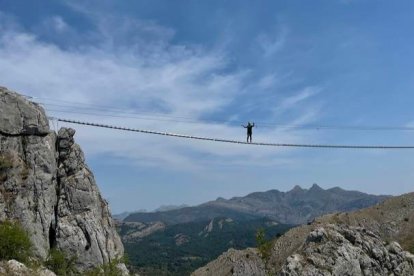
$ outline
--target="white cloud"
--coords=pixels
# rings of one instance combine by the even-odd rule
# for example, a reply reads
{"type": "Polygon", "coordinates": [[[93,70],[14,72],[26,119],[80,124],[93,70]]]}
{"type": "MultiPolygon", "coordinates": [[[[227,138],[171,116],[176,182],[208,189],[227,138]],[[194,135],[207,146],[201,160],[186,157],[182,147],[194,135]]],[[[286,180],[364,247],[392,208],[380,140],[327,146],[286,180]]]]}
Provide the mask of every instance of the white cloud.
{"type": "MultiPolygon", "coordinates": [[[[79,120],[104,122],[108,124],[203,136],[242,140],[246,139],[242,127],[210,123],[200,120],[204,115],[222,111],[236,98],[246,85],[245,81],[248,71],[237,71],[221,73],[228,63],[222,52],[207,51],[197,46],[175,45],[169,42],[174,31],[159,26],[152,22],[148,23],[127,19],[120,26],[120,31],[113,29],[112,21],[97,20],[98,29],[104,43],[75,50],[64,50],[52,44],[39,41],[35,35],[12,28],[0,34],[0,57],[1,85],[35,97],[40,101],[63,105],[67,102],[81,102],[89,104],[110,106],[132,112],[149,112],[179,118],[192,118],[197,124],[188,124],[181,122],[153,121],[119,117],[103,117],[81,114],[49,112],[59,117],[74,117],[79,120]],[[134,41],[123,41],[132,37],[134,41]],[[152,48],[142,52],[138,50],[152,48]]],[[[251,166],[270,166],[278,164],[291,164],[286,149],[271,149],[260,147],[247,147],[135,134],[75,126],[78,130],[77,138],[89,155],[107,153],[121,157],[143,166],[158,166],[184,170],[208,170],[210,165],[247,164],[251,166]]],[[[253,139],[257,141],[298,143],[302,141],[300,133],[280,128],[255,130],[253,139]]],[[[286,110],[317,93],[317,89],[309,87],[293,97],[285,99],[278,108],[286,110]]],[[[262,78],[261,84],[267,86],[275,81],[275,74],[262,78]]],[[[56,29],[70,28],[55,17],[56,29]]],[[[72,107],[46,106],[50,109],[75,111],[72,107]]]]}
{"type": "Polygon", "coordinates": [[[69,29],[69,27],[62,17],[58,16],[54,16],[52,17],[47,19],[46,22],[47,24],[51,24],[50,25],[56,32],[61,33],[69,29]]]}
{"type": "Polygon", "coordinates": [[[405,127],[410,128],[414,128],[414,121],[412,121],[407,123],[406,122],[405,127]]]}
{"type": "Polygon", "coordinates": [[[272,74],[268,74],[264,76],[260,79],[258,83],[258,87],[262,89],[268,89],[274,86],[278,81],[278,76],[274,73],[272,74]]]}
{"type": "Polygon", "coordinates": [[[321,88],[317,87],[306,87],[298,93],[292,96],[285,98],[280,104],[277,108],[278,111],[284,111],[292,108],[296,106],[302,102],[317,94],[321,91],[321,88]]]}

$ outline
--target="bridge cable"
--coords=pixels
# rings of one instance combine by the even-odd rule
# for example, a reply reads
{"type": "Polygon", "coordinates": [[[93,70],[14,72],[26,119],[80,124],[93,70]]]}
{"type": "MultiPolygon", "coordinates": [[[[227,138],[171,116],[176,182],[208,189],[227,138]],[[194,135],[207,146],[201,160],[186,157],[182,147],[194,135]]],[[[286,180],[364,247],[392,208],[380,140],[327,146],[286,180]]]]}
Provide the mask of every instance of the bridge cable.
{"type": "Polygon", "coordinates": [[[132,128],[101,124],[72,120],[53,117],[47,117],[51,120],[55,119],[56,121],[64,122],[74,124],[91,126],[112,129],[134,132],[174,137],[208,141],[228,143],[237,144],[242,144],[256,146],[288,147],[311,148],[325,148],[348,149],[414,149],[414,146],[397,146],[375,145],[346,145],[324,144],[305,144],[283,143],[265,143],[255,142],[249,143],[241,141],[225,139],[196,136],[187,135],[165,132],[147,130],[132,128]]]}

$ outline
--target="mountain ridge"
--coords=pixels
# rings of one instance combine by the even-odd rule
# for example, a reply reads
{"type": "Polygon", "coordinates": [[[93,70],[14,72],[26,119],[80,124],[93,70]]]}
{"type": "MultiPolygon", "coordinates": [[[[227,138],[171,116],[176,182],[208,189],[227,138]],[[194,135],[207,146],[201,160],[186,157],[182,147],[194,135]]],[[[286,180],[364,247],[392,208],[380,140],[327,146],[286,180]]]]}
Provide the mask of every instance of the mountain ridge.
{"type": "Polygon", "coordinates": [[[211,219],[218,216],[222,216],[240,220],[245,220],[262,217],[267,217],[282,223],[291,224],[302,224],[307,222],[315,217],[328,213],[338,211],[349,211],[366,207],[376,204],[389,197],[388,195],[373,195],[364,193],[357,191],[348,191],[338,187],[330,188],[326,190],[314,183],[309,189],[304,189],[297,185],[289,191],[284,192],[274,189],[263,192],[254,192],[242,197],[233,197],[229,199],[225,199],[220,197],[215,200],[206,202],[196,206],[180,208],[180,209],[158,212],[133,213],[124,219],[126,221],[150,222],[159,221],[169,224],[183,223],[200,220],[211,219]]]}

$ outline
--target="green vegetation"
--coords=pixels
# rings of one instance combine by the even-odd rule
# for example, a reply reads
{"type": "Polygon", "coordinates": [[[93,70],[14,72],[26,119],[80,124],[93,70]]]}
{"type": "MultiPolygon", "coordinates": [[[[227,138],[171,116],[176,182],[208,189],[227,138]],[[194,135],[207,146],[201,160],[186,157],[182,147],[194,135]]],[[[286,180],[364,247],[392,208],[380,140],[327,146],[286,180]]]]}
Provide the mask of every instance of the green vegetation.
{"type": "Polygon", "coordinates": [[[117,276],[122,275],[122,271],[118,266],[118,264],[123,263],[127,262],[126,261],[125,256],[124,258],[120,258],[113,260],[110,262],[102,265],[92,270],[85,273],[83,274],[86,276],[117,276]]]}
{"type": "Polygon", "coordinates": [[[66,276],[67,275],[72,275],[77,274],[75,263],[77,259],[76,257],[70,257],[66,256],[63,252],[57,249],[54,248],[50,250],[48,258],[45,262],[45,267],[46,267],[54,272],[58,275],[66,276]]]}
{"type": "MultiPolygon", "coordinates": [[[[188,275],[199,267],[204,265],[226,251],[230,248],[241,249],[256,246],[255,235],[258,228],[264,228],[269,237],[273,237],[290,229],[293,225],[279,224],[265,218],[250,220],[233,221],[222,218],[216,218],[209,233],[206,227],[211,221],[198,221],[167,226],[165,230],[156,232],[141,239],[137,239],[129,242],[124,242],[125,249],[128,254],[131,265],[136,268],[138,273],[145,276],[156,275],[188,275]]],[[[134,230],[133,226],[123,224],[120,228],[120,235],[124,236],[128,233],[134,230]]]]}
{"type": "Polygon", "coordinates": [[[266,263],[269,259],[271,254],[271,249],[273,244],[271,240],[266,239],[265,232],[266,231],[262,228],[261,228],[257,231],[256,235],[256,239],[257,247],[261,256],[261,257],[266,263]]]}
{"type": "Polygon", "coordinates": [[[13,164],[11,156],[7,155],[0,155],[0,171],[3,171],[13,167],[13,164]]]}
{"type": "MultiPolygon", "coordinates": [[[[45,261],[44,266],[49,269],[56,273],[57,275],[61,276],[80,275],[76,268],[76,263],[77,257],[69,257],[63,252],[57,249],[51,249],[49,253],[48,259],[45,261]]],[[[109,263],[104,264],[89,271],[82,273],[82,275],[89,276],[118,276],[122,274],[122,270],[118,268],[118,264],[126,262],[126,257],[122,257],[114,260],[109,263]]]]}
{"type": "Polygon", "coordinates": [[[24,263],[29,261],[29,259],[32,255],[32,245],[28,235],[21,225],[16,222],[9,221],[5,221],[0,223],[0,260],[7,260],[14,259],[24,263]]]}

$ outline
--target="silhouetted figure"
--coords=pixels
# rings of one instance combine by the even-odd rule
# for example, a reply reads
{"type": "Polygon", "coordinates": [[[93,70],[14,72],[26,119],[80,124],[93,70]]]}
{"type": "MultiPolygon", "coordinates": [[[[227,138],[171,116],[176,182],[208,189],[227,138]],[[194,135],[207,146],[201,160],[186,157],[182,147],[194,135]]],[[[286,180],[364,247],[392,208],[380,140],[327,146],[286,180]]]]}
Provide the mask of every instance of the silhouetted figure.
{"type": "Polygon", "coordinates": [[[254,122],[252,125],[249,121],[247,125],[247,126],[242,125],[243,127],[247,129],[247,143],[249,143],[249,138],[250,140],[250,144],[252,141],[252,128],[256,126],[255,125],[254,122]]]}

